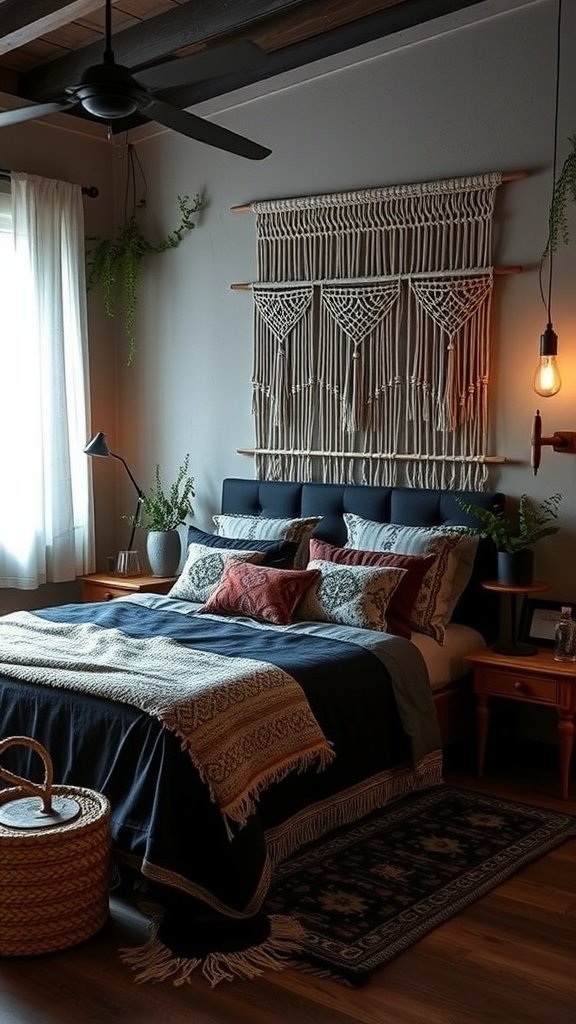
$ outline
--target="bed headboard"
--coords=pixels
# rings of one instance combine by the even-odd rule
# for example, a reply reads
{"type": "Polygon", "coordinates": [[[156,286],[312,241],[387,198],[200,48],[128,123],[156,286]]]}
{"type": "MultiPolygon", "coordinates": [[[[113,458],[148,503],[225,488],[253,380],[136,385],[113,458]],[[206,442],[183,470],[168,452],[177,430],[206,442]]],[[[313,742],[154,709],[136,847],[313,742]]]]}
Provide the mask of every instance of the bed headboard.
{"type": "MultiPolygon", "coordinates": [[[[314,531],[315,536],[339,546],[345,543],[347,535],[342,513],[350,512],[378,522],[417,526],[452,525],[477,525],[476,521],[465,514],[454,499],[457,495],[465,501],[489,508],[504,505],[504,494],[497,492],[453,491],[396,487],[252,480],[227,477],[223,483],[221,512],[256,514],[274,518],[321,515],[322,519],[314,531]]],[[[498,603],[494,594],[483,589],[480,584],[483,580],[494,578],[496,573],[496,552],[492,542],[481,540],[479,546],[471,579],[455,610],[454,621],[473,626],[489,640],[496,636],[498,623],[498,603]]]]}

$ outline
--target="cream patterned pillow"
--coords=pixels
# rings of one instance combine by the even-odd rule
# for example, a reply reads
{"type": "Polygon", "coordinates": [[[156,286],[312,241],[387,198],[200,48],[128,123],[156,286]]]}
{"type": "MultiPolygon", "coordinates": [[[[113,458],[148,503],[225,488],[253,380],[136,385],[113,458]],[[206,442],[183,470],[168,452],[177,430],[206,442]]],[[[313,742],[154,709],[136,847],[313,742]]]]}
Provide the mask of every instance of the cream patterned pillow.
{"type": "Polygon", "coordinates": [[[321,573],[319,580],[310,587],[297,609],[297,618],[301,620],[322,621],[387,632],[386,614],[389,603],[402,578],[406,575],[406,570],[387,567],[383,568],[348,566],[318,559],[309,561],[307,569],[319,569],[321,573]]]}
{"type": "Polygon", "coordinates": [[[207,601],[212,592],[219,583],[223,574],[226,562],[231,558],[241,561],[259,564],[265,558],[265,553],[254,550],[227,549],[209,548],[201,544],[191,543],[188,547],[188,551],[185,563],[180,576],[169,592],[168,596],[188,601],[203,603],[207,601]]]}
{"type": "Polygon", "coordinates": [[[308,559],[308,544],[311,533],[322,517],[288,518],[272,518],[247,514],[218,514],[213,516],[213,521],[218,535],[234,539],[263,540],[285,540],[298,543],[298,547],[294,559],[294,567],[299,569],[305,567],[308,559]]]}
{"type": "Polygon", "coordinates": [[[346,546],[357,550],[362,549],[376,550],[413,555],[426,555],[433,554],[437,557],[424,577],[412,611],[411,629],[431,636],[440,644],[444,643],[445,629],[459,599],[470,579],[478,544],[478,537],[467,533],[464,528],[446,526],[430,527],[418,527],[377,523],[346,512],[344,518],[348,532],[346,546]]]}

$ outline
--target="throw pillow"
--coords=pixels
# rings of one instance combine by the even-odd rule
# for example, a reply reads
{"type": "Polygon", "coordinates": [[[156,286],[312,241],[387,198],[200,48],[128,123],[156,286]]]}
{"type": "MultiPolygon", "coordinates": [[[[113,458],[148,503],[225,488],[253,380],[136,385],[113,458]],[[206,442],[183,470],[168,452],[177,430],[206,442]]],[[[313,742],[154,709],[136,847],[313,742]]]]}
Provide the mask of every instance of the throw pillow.
{"type": "Polygon", "coordinates": [[[250,550],[256,547],[264,554],[262,564],[280,568],[292,568],[298,544],[292,541],[276,540],[259,540],[256,546],[251,540],[245,540],[238,538],[228,537],[206,532],[194,526],[188,526],[187,545],[191,543],[201,544],[207,547],[226,548],[240,550],[250,550]]]}
{"type": "Polygon", "coordinates": [[[308,542],[312,531],[322,517],[288,518],[270,518],[257,515],[241,514],[218,514],[212,517],[219,536],[251,540],[285,540],[295,542],[298,546],[294,561],[294,568],[302,568],[306,565],[308,558],[308,542]]]}
{"type": "Polygon", "coordinates": [[[257,563],[262,561],[263,556],[262,552],[255,550],[225,549],[208,548],[203,545],[193,543],[189,545],[186,560],[180,576],[168,593],[168,596],[188,601],[201,603],[206,601],[222,577],[227,562],[231,559],[236,559],[245,562],[257,563]]]}
{"type": "Polygon", "coordinates": [[[306,591],[318,578],[320,574],[317,570],[285,570],[233,561],[229,561],[226,565],[220,582],[207,601],[198,611],[204,613],[246,615],[256,619],[280,625],[289,624],[293,618],[294,610],[306,591]]]}
{"type": "Polygon", "coordinates": [[[440,644],[444,643],[445,627],[449,622],[455,607],[471,576],[479,538],[456,526],[420,527],[376,523],[350,513],[343,513],[348,532],[347,547],[355,549],[385,550],[390,552],[417,555],[435,555],[436,559],[425,575],[412,613],[411,628],[431,636],[440,644]]]}
{"type": "Polygon", "coordinates": [[[311,587],[298,607],[298,619],[330,622],[362,628],[388,632],[387,611],[389,602],[407,570],[388,567],[382,568],[342,565],[318,559],[308,562],[308,569],[319,569],[321,574],[318,582],[311,587]]]}
{"type": "Polygon", "coordinates": [[[319,559],[343,565],[399,568],[407,570],[394,593],[388,606],[387,617],[388,632],[410,638],[412,613],[425,575],[436,559],[436,555],[419,556],[335,547],[327,542],[312,538],[310,542],[310,558],[314,560],[319,559]]]}

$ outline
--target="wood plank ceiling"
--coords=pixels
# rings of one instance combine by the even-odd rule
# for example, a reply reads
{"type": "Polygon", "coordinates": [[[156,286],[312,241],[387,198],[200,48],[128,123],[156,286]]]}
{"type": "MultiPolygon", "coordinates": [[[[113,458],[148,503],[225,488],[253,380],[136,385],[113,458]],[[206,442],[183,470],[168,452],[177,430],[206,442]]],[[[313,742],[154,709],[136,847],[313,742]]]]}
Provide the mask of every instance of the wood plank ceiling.
{"type": "MultiPolygon", "coordinates": [[[[134,70],[238,40],[252,40],[266,52],[266,60],[258,67],[163,91],[163,98],[182,108],[388,34],[476,4],[480,0],[232,0],[113,0],[112,13],[113,48],[116,60],[134,70]]],[[[86,67],[102,62],[104,21],[104,0],[0,0],[0,92],[29,101],[46,101],[61,96],[66,85],[75,84],[86,67]]]]}

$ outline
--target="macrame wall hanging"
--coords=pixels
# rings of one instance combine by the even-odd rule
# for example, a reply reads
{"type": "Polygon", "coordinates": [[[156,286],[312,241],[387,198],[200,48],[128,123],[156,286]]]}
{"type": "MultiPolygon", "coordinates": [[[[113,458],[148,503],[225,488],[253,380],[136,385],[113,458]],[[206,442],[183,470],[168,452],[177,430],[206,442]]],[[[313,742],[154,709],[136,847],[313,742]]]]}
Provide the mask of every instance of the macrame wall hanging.
{"type": "Polygon", "coordinates": [[[481,489],[487,476],[489,342],[493,275],[491,251],[494,200],[502,175],[490,174],[470,178],[251,204],[256,215],[258,280],[254,285],[254,349],[253,382],[257,478],[481,489]]]}

